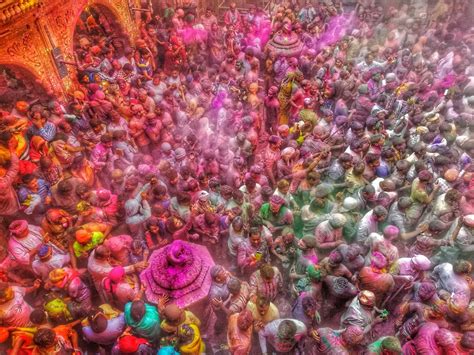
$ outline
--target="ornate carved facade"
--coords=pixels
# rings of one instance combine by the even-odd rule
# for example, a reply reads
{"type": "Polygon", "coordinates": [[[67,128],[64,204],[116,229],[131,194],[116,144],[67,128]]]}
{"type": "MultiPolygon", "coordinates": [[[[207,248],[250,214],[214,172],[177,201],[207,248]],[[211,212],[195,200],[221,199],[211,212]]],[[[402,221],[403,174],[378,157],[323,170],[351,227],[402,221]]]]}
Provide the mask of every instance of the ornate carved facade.
{"type": "Polygon", "coordinates": [[[138,37],[138,31],[131,8],[139,6],[139,0],[0,0],[0,39],[5,45],[0,47],[0,64],[23,69],[29,71],[35,78],[37,83],[43,85],[46,90],[60,97],[69,93],[75,88],[76,72],[74,66],[66,66],[61,69],[58,65],[59,60],[74,62],[73,41],[76,25],[80,15],[89,6],[105,7],[115,18],[132,42],[138,37]],[[58,59],[61,54],[62,58],[58,59]]]}

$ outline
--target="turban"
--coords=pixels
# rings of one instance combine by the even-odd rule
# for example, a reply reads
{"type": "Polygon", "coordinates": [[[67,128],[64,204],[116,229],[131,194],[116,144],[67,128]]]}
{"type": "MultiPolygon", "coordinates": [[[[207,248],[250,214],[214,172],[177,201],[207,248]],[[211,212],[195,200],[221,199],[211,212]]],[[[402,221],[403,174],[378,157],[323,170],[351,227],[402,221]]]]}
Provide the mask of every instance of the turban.
{"type": "Polygon", "coordinates": [[[98,189],[96,193],[99,200],[102,201],[109,201],[111,197],[111,193],[110,191],[106,189],[101,188],[99,189],[98,189]]]}
{"type": "Polygon", "coordinates": [[[351,197],[346,197],[343,202],[342,209],[341,207],[341,212],[346,212],[354,210],[357,208],[358,208],[359,204],[357,200],[355,198],[351,197]]]}
{"type": "Polygon", "coordinates": [[[426,256],[422,255],[415,255],[411,260],[415,269],[421,271],[426,271],[430,269],[431,267],[431,262],[426,256]]]}
{"type": "Polygon", "coordinates": [[[79,229],[81,230],[76,231],[75,236],[77,242],[81,244],[87,244],[91,239],[92,238],[91,233],[83,229],[79,229]]]}
{"type": "Polygon", "coordinates": [[[48,256],[51,250],[51,246],[50,246],[46,244],[42,244],[39,249],[37,254],[40,259],[45,257],[48,256]]]}
{"type": "Polygon", "coordinates": [[[14,221],[10,224],[9,229],[10,233],[14,236],[16,236],[20,235],[24,233],[28,230],[28,222],[25,220],[18,220],[14,221]]]}
{"type": "Polygon", "coordinates": [[[49,280],[54,284],[60,283],[60,282],[64,280],[67,275],[67,273],[65,269],[63,268],[58,268],[51,271],[50,270],[49,276],[49,280]]]}

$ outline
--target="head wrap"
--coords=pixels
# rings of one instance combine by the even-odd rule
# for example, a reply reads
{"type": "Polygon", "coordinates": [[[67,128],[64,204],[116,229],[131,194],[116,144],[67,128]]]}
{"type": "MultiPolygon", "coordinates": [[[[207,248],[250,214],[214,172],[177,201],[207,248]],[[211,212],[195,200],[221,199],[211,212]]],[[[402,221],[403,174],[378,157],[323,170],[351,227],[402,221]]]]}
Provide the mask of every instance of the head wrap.
{"type": "Polygon", "coordinates": [[[46,244],[42,244],[39,249],[37,254],[40,259],[43,258],[48,255],[51,250],[51,246],[50,246],[46,244]]]}
{"type": "Polygon", "coordinates": [[[16,236],[20,235],[24,233],[28,230],[28,222],[25,220],[15,220],[10,224],[9,229],[10,233],[14,236],[16,236]]]}
{"type": "Polygon", "coordinates": [[[431,262],[426,256],[422,255],[415,255],[411,260],[413,265],[416,270],[422,271],[426,271],[430,269],[431,267],[431,262]]]}
{"type": "Polygon", "coordinates": [[[54,284],[57,284],[63,281],[65,278],[67,274],[66,270],[63,268],[58,268],[51,271],[50,272],[48,276],[50,281],[54,284]]]}
{"type": "Polygon", "coordinates": [[[185,158],[186,154],[186,152],[184,148],[180,147],[175,150],[175,155],[176,159],[181,159],[185,158]]]}
{"type": "Polygon", "coordinates": [[[92,236],[87,230],[81,229],[76,231],[75,236],[76,241],[81,244],[86,244],[91,240],[92,236]]]}
{"type": "Polygon", "coordinates": [[[357,200],[355,198],[351,197],[346,197],[343,202],[342,209],[341,207],[341,212],[346,212],[354,210],[357,208],[358,208],[359,204],[357,200]]]}

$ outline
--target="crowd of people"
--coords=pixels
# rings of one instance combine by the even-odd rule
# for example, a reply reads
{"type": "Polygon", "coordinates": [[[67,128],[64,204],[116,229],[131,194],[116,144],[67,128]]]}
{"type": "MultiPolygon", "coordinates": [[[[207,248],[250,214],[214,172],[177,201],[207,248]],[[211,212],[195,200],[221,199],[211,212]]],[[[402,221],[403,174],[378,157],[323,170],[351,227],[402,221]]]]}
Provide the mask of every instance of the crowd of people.
{"type": "Polygon", "coordinates": [[[474,354],[474,302],[471,295],[474,252],[474,87],[472,5],[470,1],[440,0],[424,13],[405,1],[394,1],[391,8],[376,1],[360,0],[353,6],[346,6],[339,0],[274,1],[266,10],[251,5],[242,13],[233,2],[222,17],[207,9],[201,14],[191,0],[176,4],[172,1],[140,13],[140,38],[132,43],[100,11],[92,11],[78,24],[75,45],[77,88],[68,100],[40,97],[33,101],[17,100],[0,112],[0,204],[2,251],[0,270],[0,352],[11,354],[373,354],[474,354]],[[140,276],[154,252],[178,240],[200,244],[208,248],[216,263],[209,271],[212,282],[206,298],[188,308],[179,308],[169,295],[161,294],[157,303],[150,302],[140,276]]]}

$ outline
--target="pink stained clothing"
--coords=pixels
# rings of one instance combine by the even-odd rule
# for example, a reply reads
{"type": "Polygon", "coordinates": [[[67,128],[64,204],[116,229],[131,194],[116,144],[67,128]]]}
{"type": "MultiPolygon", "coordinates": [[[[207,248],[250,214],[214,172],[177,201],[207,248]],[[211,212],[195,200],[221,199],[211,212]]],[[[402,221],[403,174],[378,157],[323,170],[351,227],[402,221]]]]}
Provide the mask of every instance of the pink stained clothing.
{"type": "Polygon", "coordinates": [[[409,345],[403,347],[403,355],[413,355],[417,354],[424,355],[438,355],[442,354],[441,350],[437,345],[434,338],[435,332],[440,328],[436,324],[431,322],[427,322],[422,325],[419,329],[415,338],[407,344],[409,345]]]}
{"type": "Polygon", "coordinates": [[[92,151],[91,156],[91,161],[95,169],[100,170],[107,164],[108,159],[111,154],[111,149],[105,147],[103,144],[100,143],[96,145],[92,151]]]}
{"type": "Polygon", "coordinates": [[[343,240],[342,228],[334,229],[330,226],[329,221],[324,221],[317,226],[315,230],[315,237],[318,244],[319,248],[324,249],[332,249],[336,247],[336,243],[343,240]]]}
{"type": "Polygon", "coordinates": [[[8,242],[8,257],[6,257],[10,259],[10,262],[25,266],[30,266],[30,252],[37,247],[42,244],[43,239],[41,235],[41,229],[36,226],[28,225],[29,233],[26,237],[22,238],[18,238],[11,236],[8,242]]]}
{"type": "Polygon", "coordinates": [[[270,301],[274,301],[283,288],[283,279],[281,274],[279,270],[275,267],[273,267],[275,274],[273,278],[270,282],[266,281],[262,278],[260,270],[257,271],[252,274],[249,281],[250,287],[250,293],[254,295],[263,295],[267,297],[270,301]]]}
{"type": "MultiPolygon", "coordinates": [[[[95,250],[90,255],[88,261],[87,269],[92,279],[97,290],[100,292],[101,288],[101,284],[104,278],[108,276],[110,272],[114,267],[106,260],[100,260],[95,257],[95,250]]],[[[130,273],[133,269],[133,264],[128,266],[124,267],[126,273],[130,273]]]]}
{"type": "Polygon", "coordinates": [[[0,320],[3,326],[27,327],[31,324],[29,318],[31,313],[33,309],[29,304],[25,302],[24,297],[26,294],[26,290],[22,287],[12,286],[13,292],[13,298],[9,301],[0,305],[0,320]]]}
{"type": "Polygon", "coordinates": [[[109,238],[104,241],[104,246],[108,247],[111,253],[111,256],[116,260],[122,265],[127,265],[129,262],[129,252],[131,248],[133,242],[133,238],[129,235],[120,235],[114,236],[109,238]]]}
{"type": "Polygon", "coordinates": [[[116,284],[113,291],[108,290],[106,286],[106,278],[102,282],[102,289],[104,297],[104,302],[107,303],[113,304],[120,309],[123,310],[126,303],[130,302],[134,300],[136,296],[138,291],[132,286],[127,282],[123,280],[116,284]]]}
{"type": "Polygon", "coordinates": [[[10,216],[15,214],[19,209],[19,204],[16,192],[14,188],[13,183],[17,176],[19,169],[19,161],[18,157],[14,154],[12,154],[11,159],[11,164],[6,173],[3,177],[0,177],[0,215],[5,216],[10,216]]]}
{"type": "Polygon", "coordinates": [[[251,347],[252,341],[252,325],[246,330],[240,330],[238,323],[239,314],[231,314],[228,321],[227,340],[229,346],[229,350],[232,355],[246,355],[250,354],[251,347]]]}

